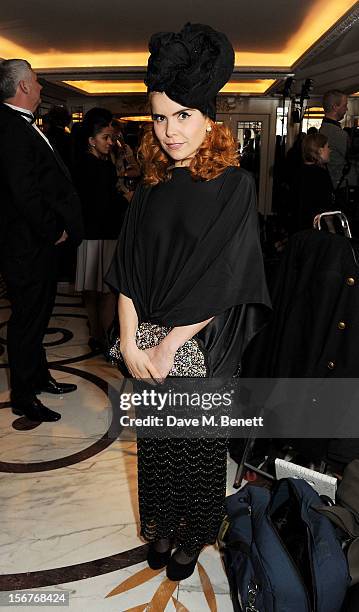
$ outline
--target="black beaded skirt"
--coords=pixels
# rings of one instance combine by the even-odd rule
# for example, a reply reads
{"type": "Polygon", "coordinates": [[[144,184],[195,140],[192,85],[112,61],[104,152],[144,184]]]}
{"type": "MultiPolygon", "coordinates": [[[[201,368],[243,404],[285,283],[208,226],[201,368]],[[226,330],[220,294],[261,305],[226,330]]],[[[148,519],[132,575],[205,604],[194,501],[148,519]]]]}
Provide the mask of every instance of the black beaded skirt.
{"type": "MultiPolygon", "coordinates": [[[[170,538],[186,553],[191,556],[199,552],[205,545],[215,543],[221,523],[225,514],[226,474],[228,441],[226,437],[198,437],[170,438],[137,435],[138,476],[138,490],[141,530],[141,534],[147,541],[152,542],[162,538],[170,538]]],[[[175,356],[174,367],[169,374],[179,381],[185,377],[194,380],[198,377],[210,378],[208,367],[208,353],[201,341],[193,339],[182,346],[175,356]]],[[[171,329],[143,322],[137,333],[137,343],[140,349],[158,344],[171,329]]],[[[135,381],[133,390],[142,390],[144,382],[135,381]]],[[[143,417],[147,411],[138,406],[135,414],[143,417]]]]}
{"type": "Polygon", "coordinates": [[[137,441],[138,457],[138,488],[141,530],[141,535],[148,541],[154,541],[166,537],[171,538],[190,556],[199,552],[205,545],[215,543],[220,525],[225,513],[227,449],[227,438],[169,438],[165,439],[141,438],[137,441]]]}

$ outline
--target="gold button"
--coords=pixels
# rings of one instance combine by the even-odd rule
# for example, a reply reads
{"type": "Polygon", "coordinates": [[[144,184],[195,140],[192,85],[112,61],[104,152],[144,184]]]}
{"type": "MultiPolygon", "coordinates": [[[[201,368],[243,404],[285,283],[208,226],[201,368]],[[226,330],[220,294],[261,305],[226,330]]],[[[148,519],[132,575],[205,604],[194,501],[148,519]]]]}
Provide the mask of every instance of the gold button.
{"type": "Polygon", "coordinates": [[[341,330],[344,330],[346,327],[346,323],[344,321],[340,321],[338,324],[338,328],[341,330]]]}
{"type": "Polygon", "coordinates": [[[348,277],[346,280],[347,285],[352,286],[355,284],[355,279],[352,277],[348,277]]]}
{"type": "Polygon", "coordinates": [[[328,368],[330,369],[334,369],[335,367],[335,363],[334,361],[330,361],[329,363],[328,361],[328,368]]]}

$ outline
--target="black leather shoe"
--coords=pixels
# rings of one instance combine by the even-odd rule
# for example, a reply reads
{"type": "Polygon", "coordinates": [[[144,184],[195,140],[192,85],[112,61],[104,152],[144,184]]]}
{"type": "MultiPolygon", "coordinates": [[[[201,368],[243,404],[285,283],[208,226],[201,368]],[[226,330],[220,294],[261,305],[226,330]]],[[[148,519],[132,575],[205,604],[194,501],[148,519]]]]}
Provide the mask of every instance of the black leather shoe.
{"type": "Polygon", "coordinates": [[[36,398],[30,402],[25,404],[13,404],[12,411],[14,415],[20,416],[24,416],[28,419],[32,421],[39,422],[53,422],[57,421],[61,419],[61,415],[56,412],[51,410],[45,406],[36,398]]]}
{"type": "Polygon", "coordinates": [[[156,542],[151,542],[149,546],[147,557],[147,562],[150,568],[155,570],[160,569],[165,567],[169,561],[171,557],[172,544],[171,542],[167,551],[161,552],[157,551],[155,547],[156,542]]]}
{"type": "Polygon", "coordinates": [[[77,384],[63,383],[58,383],[55,379],[51,377],[47,382],[47,383],[40,388],[36,388],[35,391],[36,394],[40,394],[42,392],[46,392],[52,394],[60,395],[75,391],[77,388],[77,384]]]}
{"type": "Polygon", "coordinates": [[[173,581],[180,581],[185,579],[191,576],[195,569],[199,555],[198,553],[189,563],[179,563],[175,558],[176,553],[174,553],[168,562],[166,570],[166,574],[169,579],[173,581]]]}
{"type": "Polygon", "coordinates": [[[88,345],[93,352],[101,351],[103,348],[102,344],[96,338],[92,337],[90,337],[88,341],[88,345]]]}

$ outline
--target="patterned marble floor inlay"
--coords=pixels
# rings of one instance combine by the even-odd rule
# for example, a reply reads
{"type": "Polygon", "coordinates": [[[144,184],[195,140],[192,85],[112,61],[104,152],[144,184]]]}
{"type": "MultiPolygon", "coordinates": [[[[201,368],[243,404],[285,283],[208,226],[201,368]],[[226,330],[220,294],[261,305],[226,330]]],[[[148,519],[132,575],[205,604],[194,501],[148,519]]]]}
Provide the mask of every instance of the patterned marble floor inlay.
{"type": "MultiPolygon", "coordinates": [[[[5,295],[0,298],[0,492],[1,513],[0,534],[0,591],[69,592],[70,612],[138,612],[142,611],[161,612],[229,612],[233,609],[229,594],[229,589],[218,549],[212,546],[202,551],[193,576],[179,584],[167,580],[164,570],[153,571],[146,564],[147,546],[139,536],[139,523],[137,499],[137,466],[136,443],[121,433],[118,411],[111,406],[112,389],[119,389],[126,383],[115,368],[89,349],[87,319],[81,296],[72,293],[71,287],[60,286],[45,342],[52,373],[57,380],[75,382],[79,388],[76,392],[60,397],[42,394],[41,399],[47,406],[61,413],[61,420],[55,423],[34,424],[11,413],[9,396],[6,331],[10,310],[5,295]]],[[[235,465],[229,460],[228,479],[228,493],[234,480],[235,465]]],[[[20,612],[28,608],[11,606],[20,612]]],[[[54,608],[42,605],[44,611],[54,608]]]]}

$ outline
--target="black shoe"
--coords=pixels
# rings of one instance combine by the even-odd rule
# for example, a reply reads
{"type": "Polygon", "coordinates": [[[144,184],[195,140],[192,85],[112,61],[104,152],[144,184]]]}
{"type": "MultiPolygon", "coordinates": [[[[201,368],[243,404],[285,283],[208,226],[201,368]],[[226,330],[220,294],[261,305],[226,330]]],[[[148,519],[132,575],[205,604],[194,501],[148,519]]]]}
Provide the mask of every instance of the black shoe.
{"type": "Polygon", "coordinates": [[[46,392],[52,394],[60,395],[75,391],[77,389],[77,385],[68,383],[61,383],[57,382],[54,378],[50,377],[46,384],[40,387],[35,389],[35,394],[39,394],[42,392],[46,392]]]}
{"type": "Polygon", "coordinates": [[[33,400],[25,404],[18,404],[14,403],[12,409],[13,414],[20,416],[24,416],[28,419],[32,421],[39,422],[53,422],[57,421],[61,419],[61,415],[56,412],[51,410],[45,406],[35,397],[33,400]]]}
{"type": "Polygon", "coordinates": [[[147,562],[150,568],[155,570],[160,569],[165,567],[169,561],[171,557],[172,543],[170,543],[167,551],[161,552],[157,551],[155,547],[156,542],[151,542],[149,546],[147,557],[147,562]]]}
{"type": "Polygon", "coordinates": [[[90,337],[88,341],[88,345],[93,352],[101,352],[103,349],[102,343],[100,341],[93,337],[90,337]]]}
{"type": "Polygon", "coordinates": [[[185,579],[191,576],[195,569],[199,555],[199,553],[188,563],[179,563],[175,558],[176,552],[172,556],[169,561],[167,565],[166,574],[169,579],[173,581],[180,581],[185,579]]]}

